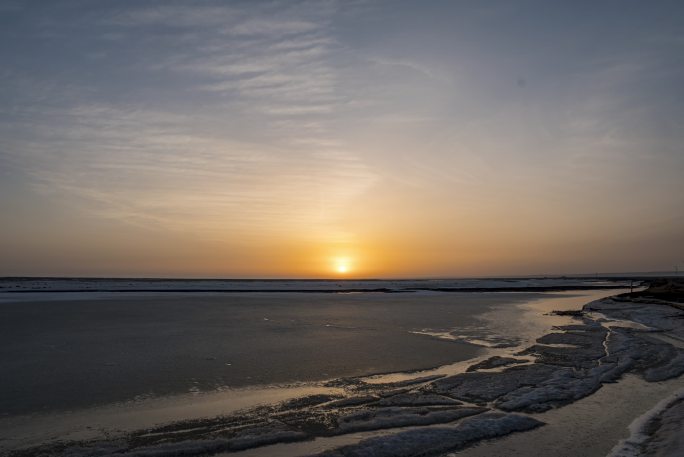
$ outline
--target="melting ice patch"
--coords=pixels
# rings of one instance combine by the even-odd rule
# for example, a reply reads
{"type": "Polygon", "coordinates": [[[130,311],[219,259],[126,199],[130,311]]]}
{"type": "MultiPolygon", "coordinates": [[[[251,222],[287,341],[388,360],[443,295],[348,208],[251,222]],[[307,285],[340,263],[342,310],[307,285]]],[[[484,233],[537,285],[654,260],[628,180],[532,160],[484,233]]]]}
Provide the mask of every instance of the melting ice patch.
{"type": "Polygon", "coordinates": [[[445,340],[462,342],[489,348],[504,348],[515,347],[521,344],[521,339],[513,337],[508,337],[500,335],[485,327],[460,327],[447,331],[441,331],[433,329],[423,329],[412,331],[410,333],[429,336],[440,339],[445,340]]]}

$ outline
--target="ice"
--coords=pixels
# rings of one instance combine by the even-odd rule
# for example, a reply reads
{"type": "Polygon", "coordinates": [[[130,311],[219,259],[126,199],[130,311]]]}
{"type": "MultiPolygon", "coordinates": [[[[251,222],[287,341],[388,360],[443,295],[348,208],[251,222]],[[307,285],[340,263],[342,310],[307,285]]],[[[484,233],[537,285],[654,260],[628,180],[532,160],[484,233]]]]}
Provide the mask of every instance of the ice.
{"type": "Polygon", "coordinates": [[[646,413],[633,421],[629,426],[630,436],[616,445],[607,457],[628,457],[647,456],[676,457],[681,456],[684,448],[684,436],[682,432],[684,424],[684,389],[680,389],[669,397],[664,399],[646,413]]]}
{"type": "Polygon", "coordinates": [[[458,327],[448,331],[434,331],[430,329],[423,329],[409,332],[414,334],[430,336],[441,340],[465,342],[471,344],[488,348],[507,348],[517,346],[521,341],[516,338],[509,338],[496,334],[485,328],[473,328],[458,327]]]}
{"type": "Polygon", "coordinates": [[[297,441],[306,437],[304,433],[281,430],[265,430],[260,432],[248,433],[233,439],[222,439],[190,440],[159,444],[152,446],[145,446],[134,449],[130,449],[125,446],[112,444],[102,444],[91,446],[73,446],[65,450],[61,455],[68,457],[115,457],[119,456],[134,457],[166,457],[189,456],[204,456],[222,452],[232,452],[275,443],[297,441]]]}
{"type": "Polygon", "coordinates": [[[332,407],[345,407],[361,405],[377,401],[380,397],[372,395],[364,395],[362,396],[358,396],[350,397],[343,399],[333,401],[328,403],[327,406],[332,407]]]}
{"type": "Polygon", "coordinates": [[[548,365],[536,364],[510,368],[501,372],[491,373],[480,372],[464,373],[441,379],[434,382],[431,387],[435,392],[449,395],[461,400],[483,403],[495,400],[521,387],[539,384],[553,376],[557,369],[548,365]]]}
{"type": "Polygon", "coordinates": [[[527,361],[510,357],[493,356],[483,361],[468,367],[466,371],[469,372],[477,371],[483,369],[490,369],[516,364],[527,363],[527,361]]]}
{"type": "Polygon", "coordinates": [[[677,316],[684,314],[681,309],[662,303],[654,303],[634,301],[629,301],[625,298],[615,297],[614,298],[595,301],[585,306],[585,310],[598,312],[610,319],[614,319],[618,321],[631,321],[659,331],[667,331],[684,340],[684,326],[678,321],[677,316]]]}
{"type": "Polygon", "coordinates": [[[596,360],[606,355],[603,344],[608,331],[601,327],[585,326],[561,333],[550,333],[536,340],[539,344],[531,346],[520,354],[535,355],[538,362],[542,363],[579,368],[589,368],[597,364],[596,360]]]}
{"type": "Polygon", "coordinates": [[[344,433],[419,425],[425,425],[451,422],[464,417],[484,412],[485,408],[459,408],[439,409],[424,407],[409,408],[389,407],[358,412],[338,418],[338,427],[339,433],[344,433]]]}
{"type": "Polygon", "coordinates": [[[440,405],[458,405],[462,403],[447,396],[417,392],[412,393],[404,393],[384,398],[377,402],[375,405],[384,406],[417,406],[440,405]]]}
{"type": "Polygon", "coordinates": [[[411,386],[435,380],[444,377],[444,375],[429,375],[415,378],[407,379],[402,381],[398,381],[391,383],[392,386],[397,387],[402,387],[411,386]]]}
{"type": "Polygon", "coordinates": [[[615,328],[606,342],[610,355],[606,360],[616,361],[623,371],[630,369],[641,373],[645,380],[652,382],[660,381],[675,377],[684,373],[684,350],[675,347],[668,343],[649,337],[648,333],[626,329],[615,328]]]}
{"type": "Polygon", "coordinates": [[[312,406],[337,400],[341,398],[339,395],[316,394],[310,396],[295,398],[284,403],[283,402],[283,407],[288,408],[300,408],[305,407],[312,406]]]}
{"type": "Polygon", "coordinates": [[[509,414],[488,413],[465,420],[454,427],[429,428],[406,431],[390,435],[367,439],[355,444],[319,454],[318,457],[405,457],[435,455],[446,452],[460,449],[476,441],[492,438],[515,432],[530,430],[544,424],[532,417],[509,414]]]}
{"type": "Polygon", "coordinates": [[[684,352],[680,351],[675,356],[668,360],[662,365],[650,368],[647,369],[644,374],[644,378],[648,381],[653,382],[660,381],[676,377],[684,374],[684,352]]]}
{"type": "Polygon", "coordinates": [[[515,390],[501,397],[496,403],[497,408],[509,411],[541,412],[571,402],[589,395],[601,387],[603,375],[614,368],[613,366],[605,365],[592,370],[584,370],[576,371],[572,369],[566,368],[556,370],[550,378],[534,386],[525,386],[515,390]]]}

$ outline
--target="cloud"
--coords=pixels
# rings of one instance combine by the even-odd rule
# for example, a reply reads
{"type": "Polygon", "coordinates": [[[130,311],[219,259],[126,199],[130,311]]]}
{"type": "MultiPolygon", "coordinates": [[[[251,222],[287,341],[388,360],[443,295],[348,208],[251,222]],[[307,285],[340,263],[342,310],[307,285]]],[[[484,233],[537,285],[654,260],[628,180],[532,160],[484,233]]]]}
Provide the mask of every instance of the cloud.
{"type": "Polygon", "coordinates": [[[116,14],[113,18],[107,19],[104,23],[118,26],[139,27],[154,25],[162,25],[172,27],[184,27],[189,28],[222,26],[227,23],[235,21],[240,18],[239,12],[227,5],[215,6],[198,4],[198,5],[161,4],[153,7],[147,7],[129,8],[116,14]]]}
{"type": "MultiPolygon", "coordinates": [[[[126,75],[141,78],[129,86],[142,96],[138,103],[129,97],[100,97],[101,87],[59,97],[59,86],[13,112],[14,126],[11,140],[2,140],[3,157],[30,177],[35,188],[81,206],[84,212],[146,227],[186,231],[215,239],[315,230],[331,232],[347,206],[375,183],[377,174],[337,136],[327,121],[344,103],[337,91],[337,74],[330,55],[337,43],[329,25],[337,6],[334,2],[272,2],[222,5],[215,3],[192,5],[161,3],[156,7],[130,7],[100,21],[92,32],[118,37],[110,55],[129,45],[126,75]],[[162,85],[172,80],[181,82],[168,100],[156,100],[151,96],[159,81],[162,85]],[[184,33],[156,35],[160,28],[182,28],[184,33]]],[[[31,94],[31,87],[24,87],[22,93],[31,94]]]]}
{"type": "Polygon", "coordinates": [[[314,22],[306,21],[282,20],[251,19],[246,21],[239,23],[228,29],[228,33],[236,35],[261,36],[274,36],[281,37],[287,35],[306,33],[318,30],[320,26],[314,22]]]}
{"type": "Polygon", "coordinates": [[[428,66],[406,58],[394,58],[374,56],[366,59],[373,64],[393,67],[397,67],[415,72],[425,77],[433,79],[443,80],[448,79],[441,75],[440,75],[433,69],[428,66]]]}
{"type": "Polygon", "coordinates": [[[25,167],[39,189],[83,204],[88,212],[142,226],[200,233],[207,238],[224,239],[250,232],[265,235],[304,228],[322,230],[335,222],[334,215],[373,183],[375,176],[361,161],[343,152],[320,152],[321,148],[338,149],[339,143],[299,145],[297,149],[261,143],[246,143],[223,137],[195,133],[196,128],[186,116],[140,110],[123,110],[102,106],[77,106],[67,112],[53,113],[53,122],[30,126],[34,139],[20,143],[15,158],[25,167]],[[327,209],[321,218],[321,205],[327,209]],[[61,124],[55,125],[54,119],[60,119],[61,124]]]}

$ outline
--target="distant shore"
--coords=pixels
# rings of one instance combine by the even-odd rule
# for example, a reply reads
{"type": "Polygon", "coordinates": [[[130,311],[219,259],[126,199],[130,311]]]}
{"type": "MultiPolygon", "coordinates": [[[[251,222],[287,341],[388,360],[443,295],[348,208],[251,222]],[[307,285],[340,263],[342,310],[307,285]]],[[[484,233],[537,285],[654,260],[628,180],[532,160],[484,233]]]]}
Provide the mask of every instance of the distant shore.
{"type": "Polygon", "coordinates": [[[229,293],[400,293],[427,292],[457,292],[462,293],[495,292],[553,292],[579,290],[605,290],[620,289],[641,284],[644,280],[640,279],[608,278],[533,278],[513,279],[507,278],[485,279],[379,280],[357,280],[353,279],[327,280],[255,280],[155,279],[86,278],[0,278],[0,298],[6,294],[61,294],[94,293],[210,293],[216,294],[229,293]]]}
{"type": "Polygon", "coordinates": [[[6,290],[1,293],[121,293],[150,293],[154,292],[171,293],[320,293],[399,293],[408,293],[422,291],[469,293],[486,292],[550,292],[592,290],[605,290],[624,289],[623,285],[569,286],[539,286],[517,287],[500,287],[495,289],[482,287],[456,287],[452,288],[436,287],[432,288],[428,287],[395,289],[383,288],[366,289],[362,288],[316,289],[267,289],[263,290],[253,289],[178,289],[170,288],[162,290],[156,289],[146,289],[128,288],[124,290],[120,289],[100,289],[96,288],[87,290],[79,289],[37,290],[6,290]]]}

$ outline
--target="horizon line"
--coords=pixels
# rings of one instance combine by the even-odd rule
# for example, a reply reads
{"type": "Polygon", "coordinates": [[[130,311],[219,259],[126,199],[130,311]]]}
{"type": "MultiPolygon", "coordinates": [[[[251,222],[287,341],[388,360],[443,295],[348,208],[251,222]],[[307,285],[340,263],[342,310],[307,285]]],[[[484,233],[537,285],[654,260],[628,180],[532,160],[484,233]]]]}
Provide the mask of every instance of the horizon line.
{"type": "Polygon", "coordinates": [[[193,277],[171,276],[66,276],[40,275],[24,275],[0,276],[0,281],[15,280],[126,280],[141,281],[145,280],[168,281],[322,281],[397,281],[420,280],[469,280],[498,279],[502,280],[511,279],[547,279],[578,278],[595,278],[645,276],[651,276],[655,275],[667,277],[676,277],[681,276],[678,271],[666,270],[655,270],[653,271],[609,272],[585,273],[565,273],[516,275],[466,276],[419,276],[411,277],[407,276],[397,277],[317,277],[310,278],[302,277],[193,277]]]}

